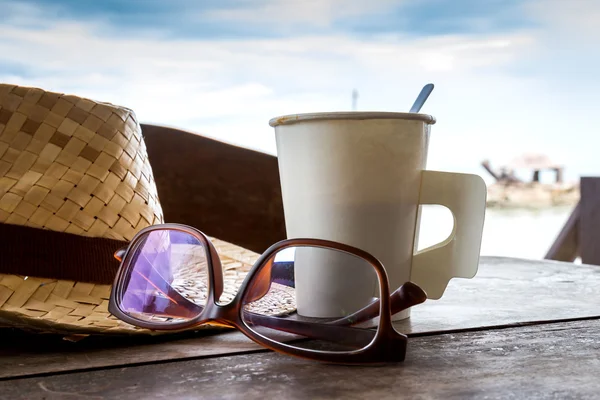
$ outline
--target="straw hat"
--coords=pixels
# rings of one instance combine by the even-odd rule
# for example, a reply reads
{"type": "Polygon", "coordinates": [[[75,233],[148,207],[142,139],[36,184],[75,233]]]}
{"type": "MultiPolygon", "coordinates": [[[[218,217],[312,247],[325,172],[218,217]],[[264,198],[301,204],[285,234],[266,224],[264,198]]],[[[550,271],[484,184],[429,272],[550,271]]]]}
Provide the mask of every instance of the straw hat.
{"type": "MultiPolygon", "coordinates": [[[[75,96],[51,92],[36,88],[0,84],[0,242],[2,249],[0,260],[0,327],[14,327],[41,332],[67,334],[168,334],[134,327],[109,314],[107,308],[111,287],[118,265],[113,256],[114,251],[127,244],[139,230],[150,225],[163,223],[163,214],[140,126],[133,111],[126,108],[75,96]]],[[[211,238],[223,261],[225,292],[221,300],[233,297],[258,254],[215,238],[211,238]]],[[[288,300],[275,304],[283,312],[291,311],[296,306],[288,300]]]]}

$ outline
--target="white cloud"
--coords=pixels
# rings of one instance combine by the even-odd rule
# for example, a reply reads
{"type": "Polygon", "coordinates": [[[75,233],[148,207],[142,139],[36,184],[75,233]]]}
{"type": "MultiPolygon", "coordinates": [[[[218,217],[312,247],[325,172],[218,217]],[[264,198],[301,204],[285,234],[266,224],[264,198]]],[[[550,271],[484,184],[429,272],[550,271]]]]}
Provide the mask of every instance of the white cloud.
{"type": "MultiPolygon", "coordinates": [[[[432,129],[430,168],[482,173],[478,163],[484,158],[498,159],[509,158],[522,151],[543,151],[553,156],[564,155],[569,161],[567,173],[575,166],[578,171],[593,170],[589,161],[600,142],[589,135],[592,122],[583,118],[585,107],[598,107],[597,101],[572,109],[567,107],[587,92],[562,93],[543,77],[548,65],[532,65],[534,73],[524,76],[517,73],[524,59],[530,61],[541,49],[551,53],[552,48],[542,28],[487,35],[451,35],[416,38],[399,35],[359,38],[338,34],[303,36],[284,39],[186,40],[122,37],[101,37],[96,34],[110,28],[99,24],[60,21],[36,30],[5,24],[0,31],[0,63],[26,66],[30,73],[20,76],[0,75],[0,80],[76,94],[131,107],[142,121],[179,127],[268,152],[275,152],[273,132],[267,123],[270,118],[281,114],[350,109],[352,88],[359,91],[358,107],[363,110],[407,110],[424,82],[435,82],[436,88],[423,111],[433,113],[439,121],[432,129]],[[573,145],[565,147],[565,134],[573,145]]],[[[326,7],[307,3],[306,14],[300,12],[292,16],[272,8],[267,13],[281,13],[279,22],[289,18],[300,24],[317,7],[326,7]]],[[[322,25],[337,15],[332,11],[322,11],[322,25]]],[[[343,12],[352,13],[364,4],[357,2],[343,12]]],[[[250,14],[238,14],[236,18],[251,18],[250,14]]]]}
{"type": "Polygon", "coordinates": [[[353,84],[364,84],[375,77],[401,81],[411,80],[430,71],[440,70],[460,74],[482,67],[498,65],[512,61],[531,40],[520,35],[481,38],[447,37],[409,41],[403,38],[387,38],[378,42],[351,38],[339,35],[282,39],[212,41],[204,40],[161,40],[100,38],[89,33],[99,27],[62,23],[50,29],[33,31],[14,27],[0,31],[0,59],[18,65],[25,65],[35,70],[35,78],[26,80],[53,90],[77,90],[86,94],[107,97],[116,102],[136,103],[141,113],[174,121],[197,119],[199,114],[214,117],[249,115],[271,108],[291,111],[306,108],[308,102],[314,107],[339,106],[332,98],[350,91],[353,84]]]}
{"type": "Polygon", "coordinates": [[[526,9],[532,18],[552,28],[547,30],[547,34],[555,37],[555,39],[562,37],[566,41],[576,38],[579,44],[592,42],[596,43],[600,33],[600,2],[596,0],[542,0],[528,2],[526,9]]]}

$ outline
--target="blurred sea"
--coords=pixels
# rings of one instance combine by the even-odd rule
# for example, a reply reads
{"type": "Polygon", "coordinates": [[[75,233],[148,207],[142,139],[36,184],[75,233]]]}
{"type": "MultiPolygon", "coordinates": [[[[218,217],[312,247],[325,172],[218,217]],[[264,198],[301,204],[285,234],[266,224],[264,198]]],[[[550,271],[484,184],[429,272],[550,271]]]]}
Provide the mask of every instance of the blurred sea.
{"type": "MultiPolygon", "coordinates": [[[[537,210],[517,209],[503,209],[487,208],[486,213],[481,249],[481,256],[503,256],[536,259],[542,259],[556,238],[572,211],[572,207],[553,208],[537,210]]],[[[419,249],[424,248],[442,241],[450,234],[453,222],[451,213],[446,208],[439,206],[424,206],[422,214],[419,249]]]]}

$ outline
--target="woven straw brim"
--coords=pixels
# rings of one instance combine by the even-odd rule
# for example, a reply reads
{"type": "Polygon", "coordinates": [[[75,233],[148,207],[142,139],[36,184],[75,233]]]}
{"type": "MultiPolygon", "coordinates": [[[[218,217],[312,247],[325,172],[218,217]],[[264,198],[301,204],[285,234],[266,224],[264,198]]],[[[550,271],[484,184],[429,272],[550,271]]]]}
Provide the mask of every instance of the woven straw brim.
{"type": "MultiPolygon", "coordinates": [[[[44,333],[53,333],[69,335],[81,334],[156,335],[175,333],[172,331],[158,331],[139,328],[119,320],[108,312],[108,303],[112,285],[97,285],[86,283],[45,279],[12,275],[0,275],[0,304],[3,304],[0,310],[0,326],[13,327],[44,333]]],[[[219,301],[227,303],[232,300],[259,255],[243,248],[214,238],[210,238],[220,256],[223,267],[224,283],[224,292],[219,301]]],[[[283,315],[296,310],[294,291],[288,288],[274,284],[278,288],[269,292],[269,298],[253,303],[253,311],[268,315],[283,315]]],[[[206,324],[193,329],[222,329],[210,324],[206,324]]]]}

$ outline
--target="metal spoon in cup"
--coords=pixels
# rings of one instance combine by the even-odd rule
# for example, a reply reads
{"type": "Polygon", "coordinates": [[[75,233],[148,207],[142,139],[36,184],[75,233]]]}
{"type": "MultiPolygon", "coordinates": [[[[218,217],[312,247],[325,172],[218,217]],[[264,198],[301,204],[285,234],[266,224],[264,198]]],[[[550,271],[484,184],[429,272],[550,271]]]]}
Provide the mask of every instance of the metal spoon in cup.
{"type": "Polygon", "coordinates": [[[432,91],[434,87],[434,86],[431,82],[423,87],[417,98],[412,106],[410,110],[411,113],[418,113],[422,107],[432,91]]]}

